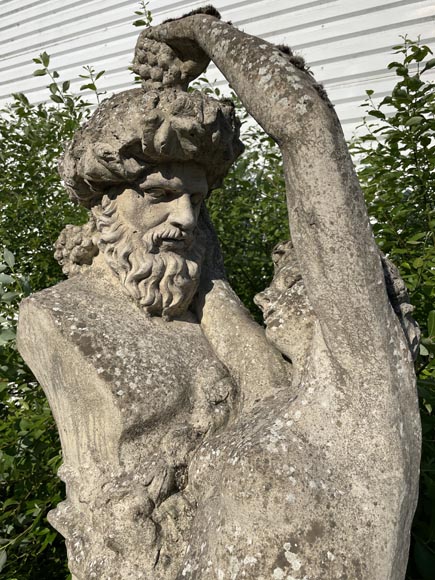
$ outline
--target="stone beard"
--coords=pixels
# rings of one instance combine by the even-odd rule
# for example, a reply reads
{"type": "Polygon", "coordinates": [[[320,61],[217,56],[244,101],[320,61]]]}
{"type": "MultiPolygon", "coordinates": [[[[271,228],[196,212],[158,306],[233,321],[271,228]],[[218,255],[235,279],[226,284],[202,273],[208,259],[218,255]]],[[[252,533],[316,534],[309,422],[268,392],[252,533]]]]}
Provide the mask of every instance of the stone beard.
{"type": "Polygon", "coordinates": [[[169,319],[181,314],[187,310],[198,288],[202,263],[205,250],[203,236],[198,226],[191,235],[165,222],[143,233],[138,231],[121,217],[117,209],[117,198],[111,199],[106,194],[102,199],[101,206],[95,206],[92,210],[97,229],[96,242],[99,250],[111,269],[117,276],[126,292],[138,303],[147,315],[159,315],[169,319]]]}

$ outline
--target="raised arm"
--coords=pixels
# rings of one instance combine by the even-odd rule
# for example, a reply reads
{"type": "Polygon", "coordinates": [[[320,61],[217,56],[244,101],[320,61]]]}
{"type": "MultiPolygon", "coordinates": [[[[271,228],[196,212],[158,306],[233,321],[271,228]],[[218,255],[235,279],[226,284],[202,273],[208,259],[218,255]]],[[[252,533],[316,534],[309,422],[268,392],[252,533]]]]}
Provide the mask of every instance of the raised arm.
{"type": "Polygon", "coordinates": [[[228,24],[208,15],[193,15],[144,31],[147,36],[167,43],[180,52],[203,51],[219,68],[251,114],[270,136],[276,140],[283,154],[291,234],[311,303],[320,321],[327,344],[337,352],[352,356],[356,352],[364,357],[384,346],[387,339],[384,329],[391,312],[388,302],[379,258],[373,238],[363,198],[337,117],[330,103],[311,75],[292,64],[291,59],[277,47],[240,31],[228,24]]]}

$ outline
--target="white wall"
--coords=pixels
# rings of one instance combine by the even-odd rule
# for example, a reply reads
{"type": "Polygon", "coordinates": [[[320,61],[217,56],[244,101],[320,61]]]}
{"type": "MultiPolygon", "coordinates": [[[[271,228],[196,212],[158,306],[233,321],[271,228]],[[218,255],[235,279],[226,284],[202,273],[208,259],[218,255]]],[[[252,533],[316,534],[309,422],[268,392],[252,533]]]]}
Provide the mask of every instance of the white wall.
{"type": "MultiPolygon", "coordinates": [[[[392,59],[390,47],[399,42],[399,35],[408,34],[412,39],[420,35],[423,42],[435,48],[435,0],[300,0],[214,0],[214,4],[225,20],[230,20],[241,29],[275,43],[286,43],[305,57],[318,80],[324,83],[342,121],[346,134],[350,134],[361,118],[362,111],[359,106],[364,97],[365,89],[374,89],[379,98],[386,95],[392,88],[396,78],[385,67],[392,59]]],[[[12,92],[24,92],[33,103],[47,99],[46,77],[33,77],[32,73],[36,66],[31,59],[44,50],[51,54],[53,67],[61,73],[61,78],[72,80],[72,88],[78,88],[83,82],[78,76],[82,65],[91,64],[98,70],[105,69],[106,73],[99,85],[110,94],[131,87],[132,77],[127,68],[131,60],[138,29],[132,25],[138,4],[132,0],[0,0],[0,106],[6,102],[12,92]]],[[[207,3],[206,0],[193,1],[151,0],[149,5],[156,24],[167,18],[177,16],[207,3]]],[[[207,77],[218,80],[219,85],[225,84],[215,67],[210,67],[207,77]]]]}

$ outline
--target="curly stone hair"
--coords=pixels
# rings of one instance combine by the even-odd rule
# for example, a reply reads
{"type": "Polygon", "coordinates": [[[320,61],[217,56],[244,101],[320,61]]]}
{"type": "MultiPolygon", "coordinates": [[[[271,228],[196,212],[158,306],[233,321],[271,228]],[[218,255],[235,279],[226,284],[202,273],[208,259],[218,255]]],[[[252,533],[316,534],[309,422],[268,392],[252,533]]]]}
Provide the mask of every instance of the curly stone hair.
{"type": "Polygon", "coordinates": [[[68,276],[73,276],[83,271],[83,269],[91,265],[94,258],[98,253],[98,248],[94,239],[96,231],[95,221],[92,215],[90,221],[83,225],[67,225],[61,232],[54,245],[55,249],[54,257],[58,261],[62,268],[63,273],[68,276]]]}
{"type": "Polygon", "coordinates": [[[110,189],[136,183],[142,179],[160,163],[175,161],[194,161],[205,168],[210,191],[219,186],[231,165],[243,151],[243,146],[239,138],[240,121],[236,118],[233,101],[225,99],[219,101],[197,91],[187,92],[174,88],[146,91],[135,89],[122,92],[104,101],[88,122],[79,129],[67,147],[59,169],[70,197],[87,208],[99,203],[104,194],[110,189]]]}

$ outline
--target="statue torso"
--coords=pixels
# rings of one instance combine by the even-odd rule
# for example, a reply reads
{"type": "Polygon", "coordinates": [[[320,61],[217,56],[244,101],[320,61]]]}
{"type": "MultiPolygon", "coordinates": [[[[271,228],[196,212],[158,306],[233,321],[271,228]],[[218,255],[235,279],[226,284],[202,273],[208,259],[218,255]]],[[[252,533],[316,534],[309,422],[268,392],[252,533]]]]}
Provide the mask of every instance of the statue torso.
{"type": "MultiPolygon", "coordinates": [[[[233,386],[224,367],[215,357],[193,315],[184,320],[165,321],[160,318],[149,318],[108,279],[96,272],[90,271],[32,296],[23,307],[20,322],[23,337],[21,348],[45,390],[56,417],[58,409],[63,408],[62,417],[69,416],[75,420],[63,421],[60,429],[64,458],[61,474],[67,484],[68,498],[51,516],[53,523],[65,535],[70,554],[70,563],[77,578],[87,578],[92,568],[103,578],[118,557],[124,563],[139,560],[127,555],[139,551],[143,554],[141,570],[131,569],[131,578],[154,578],[173,578],[179,566],[195,509],[195,502],[188,493],[188,468],[192,455],[207,435],[226,423],[234,396],[233,386]],[[120,521],[131,537],[130,545],[118,545],[125,531],[117,530],[120,521]],[[93,546],[94,537],[106,537],[103,546],[93,546]],[[89,530],[102,529],[101,536],[89,530]],[[34,344],[40,345],[41,350],[35,353],[34,344]],[[82,545],[81,552],[77,548],[78,537],[82,545]],[[91,555],[98,553],[100,558],[91,560],[91,555]],[[126,517],[118,518],[123,509],[126,517]]],[[[126,571],[122,578],[130,578],[126,571]]]]}

